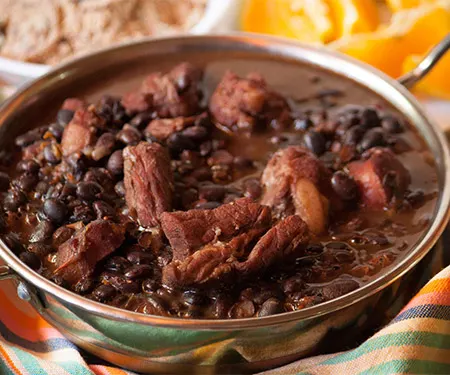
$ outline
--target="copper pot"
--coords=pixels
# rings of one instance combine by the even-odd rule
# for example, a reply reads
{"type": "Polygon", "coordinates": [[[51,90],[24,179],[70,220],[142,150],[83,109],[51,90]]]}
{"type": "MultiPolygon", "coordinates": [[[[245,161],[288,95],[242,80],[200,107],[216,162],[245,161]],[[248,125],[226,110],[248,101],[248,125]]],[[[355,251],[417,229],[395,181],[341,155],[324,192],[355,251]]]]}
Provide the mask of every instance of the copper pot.
{"type": "MultiPolygon", "coordinates": [[[[414,247],[391,267],[386,269],[370,282],[355,291],[333,300],[301,310],[268,317],[230,320],[190,320],[138,314],[95,302],[60,287],[25,266],[4,243],[0,241],[0,256],[6,263],[0,278],[14,278],[19,297],[30,302],[42,317],[57,328],[72,341],[89,352],[120,366],[141,372],[188,373],[241,372],[274,367],[317,352],[326,343],[329,332],[340,332],[340,337],[352,337],[370,324],[374,309],[390,305],[406,283],[405,274],[416,266],[435,245],[449,219],[450,189],[450,154],[444,135],[426,116],[415,99],[402,84],[366,65],[331,51],[285,40],[247,34],[236,34],[225,36],[193,36],[143,41],[107,49],[62,65],[23,88],[2,106],[0,113],[0,147],[9,142],[30,123],[36,124],[36,119],[45,120],[45,113],[55,113],[55,102],[61,102],[65,97],[75,96],[82,91],[93,98],[100,81],[105,92],[121,92],[134,75],[143,70],[149,71],[186,60],[202,61],[206,59],[220,64],[224,58],[247,59],[254,70],[254,64],[287,64],[292,68],[331,72],[345,82],[363,87],[384,99],[409,120],[422,136],[434,157],[438,174],[439,196],[430,226],[414,247]]],[[[431,53],[418,68],[401,81],[408,86],[425,74],[450,45],[450,37],[431,53]]],[[[280,71],[273,75],[281,77],[288,73],[280,71]]]]}

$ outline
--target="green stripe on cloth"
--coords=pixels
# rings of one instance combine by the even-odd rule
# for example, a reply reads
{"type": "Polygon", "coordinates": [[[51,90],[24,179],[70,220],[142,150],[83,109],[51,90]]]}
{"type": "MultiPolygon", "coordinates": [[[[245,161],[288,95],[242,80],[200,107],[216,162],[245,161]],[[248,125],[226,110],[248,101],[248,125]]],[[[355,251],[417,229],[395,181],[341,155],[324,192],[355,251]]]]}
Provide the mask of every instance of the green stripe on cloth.
{"type": "Polygon", "coordinates": [[[450,374],[450,364],[441,363],[433,361],[419,360],[394,360],[378,365],[357,374],[360,375],[371,375],[380,374],[384,375],[395,374],[399,374],[432,375],[446,375],[450,374]]]}
{"type": "Polygon", "coordinates": [[[15,373],[9,368],[7,364],[0,360],[0,374],[5,375],[15,375],[15,373]]]}
{"type": "Polygon", "coordinates": [[[367,342],[350,352],[332,358],[321,363],[321,365],[329,365],[342,363],[356,359],[361,356],[375,351],[381,349],[393,346],[405,346],[416,345],[432,347],[442,349],[450,349],[450,335],[427,332],[415,331],[405,332],[388,334],[368,340],[367,342]]]}
{"type": "Polygon", "coordinates": [[[11,349],[20,361],[22,366],[31,374],[36,375],[51,375],[53,374],[48,374],[40,365],[36,358],[34,356],[27,352],[23,350],[10,346],[11,349]]]}

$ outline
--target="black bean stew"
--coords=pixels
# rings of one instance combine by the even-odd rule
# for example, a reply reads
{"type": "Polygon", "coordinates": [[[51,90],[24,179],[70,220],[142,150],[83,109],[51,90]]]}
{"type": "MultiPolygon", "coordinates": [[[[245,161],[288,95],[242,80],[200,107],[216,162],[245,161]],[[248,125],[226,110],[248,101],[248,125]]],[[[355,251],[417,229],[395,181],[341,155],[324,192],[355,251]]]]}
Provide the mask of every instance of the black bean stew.
{"type": "Polygon", "coordinates": [[[231,72],[226,73],[211,95],[203,89],[203,70],[185,62],[166,73],[155,72],[146,77],[139,88],[120,97],[105,96],[98,103],[90,104],[75,98],[65,100],[53,123],[37,128],[17,137],[13,166],[0,173],[0,188],[2,192],[4,240],[23,262],[54,282],[90,299],[142,313],[189,318],[234,318],[259,317],[300,309],[338,297],[357,288],[408,251],[428,226],[437,195],[435,167],[424,144],[403,118],[382,106],[335,105],[334,99],[344,94],[335,90],[322,91],[310,101],[296,101],[273,90],[261,75],[254,73],[242,78],[231,72]]]}

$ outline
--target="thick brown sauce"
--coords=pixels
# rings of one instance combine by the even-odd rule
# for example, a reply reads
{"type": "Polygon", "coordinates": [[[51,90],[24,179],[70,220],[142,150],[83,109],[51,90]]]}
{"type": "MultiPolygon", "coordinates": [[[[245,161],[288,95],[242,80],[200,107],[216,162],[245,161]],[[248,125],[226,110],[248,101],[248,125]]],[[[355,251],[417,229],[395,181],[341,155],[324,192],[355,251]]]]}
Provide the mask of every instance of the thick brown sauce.
{"type": "MultiPolygon", "coordinates": [[[[400,213],[388,211],[374,213],[363,209],[348,213],[330,222],[329,233],[313,240],[317,244],[322,244],[325,250],[315,254],[313,247],[310,252],[297,260],[295,265],[287,265],[281,270],[270,273],[261,280],[255,280],[244,285],[234,285],[232,289],[210,290],[201,293],[208,295],[210,303],[205,304],[200,313],[187,303],[173,301],[184,298],[181,291],[173,291],[162,288],[154,294],[166,302],[170,314],[183,317],[199,316],[207,318],[222,317],[217,315],[217,296],[224,295],[237,301],[239,293],[247,288],[258,288],[283,283],[286,278],[297,275],[311,288],[329,286],[338,277],[354,279],[362,284],[379,275],[381,270],[387,268],[400,259],[410,250],[423,234],[433,216],[438,192],[436,171],[423,140],[410,128],[399,136],[412,146],[412,151],[401,153],[399,158],[412,175],[410,190],[423,190],[427,201],[417,210],[400,213]],[[349,228],[348,223],[357,218],[362,219],[363,225],[357,229],[349,228]],[[348,244],[345,249],[339,249],[337,242],[348,244]]],[[[382,106],[388,111],[394,111],[378,97],[352,82],[307,68],[301,69],[296,65],[284,62],[238,58],[220,61],[216,58],[205,65],[204,87],[207,99],[225,71],[229,69],[242,76],[251,71],[258,71],[264,76],[273,89],[290,98],[293,113],[300,114],[307,110],[315,111],[322,107],[323,101],[312,98],[322,90],[337,89],[346,94],[331,97],[334,107],[329,110],[331,114],[345,104],[373,105],[382,106]]],[[[228,136],[216,130],[216,137],[228,140],[227,150],[235,156],[240,155],[254,160],[257,168],[246,172],[238,172],[233,175],[233,180],[226,184],[230,187],[241,188],[243,181],[250,177],[259,177],[270,156],[278,149],[290,145],[302,144],[303,131],[290,131],[281,133],[270,130],[249,137],[228,136]],[[268,140],[276,136],[283,138],[281,142],[273,143],[268,140]]],[[[103,82],[101,89],[95,88],[81,95],[94,103],[104,93],[114,95],[123,93],[131,88],[136,87],[142,76],[158,69],[166,71],[171,64],[164,61],[149,68],[131,69],[103,82]]],[[[19,213],[16,217],[10,216],[10,231],[18,235],[21,243],[27,244],[30,233],[36,225],[36,217],[19,213]]],[[[112,303],[125,308],[146,313],[155,312],[146,304],[138,303],[134,295],[112,303]]],[[[314,303],[314,297],[303,297],[296,301],[284,300],[285,311],[299,309],[314,303]]],[[[50,275],[54,267],[51,256],[46,258],[44,274],[50,275]]],[[[34,204],[39,208],[42,201],[30,202],[28,212],[32,212],[34,204]]],[[[13,166],[9,171],[12,177],[17,176],[13,166]]],[[[196,63],[203,58],[185,58],[196,63]]],[[[15,154],[16,162],[21,155],[15,154]]],[[[142,293],[145,298],[153,298],[142,293]]]]}

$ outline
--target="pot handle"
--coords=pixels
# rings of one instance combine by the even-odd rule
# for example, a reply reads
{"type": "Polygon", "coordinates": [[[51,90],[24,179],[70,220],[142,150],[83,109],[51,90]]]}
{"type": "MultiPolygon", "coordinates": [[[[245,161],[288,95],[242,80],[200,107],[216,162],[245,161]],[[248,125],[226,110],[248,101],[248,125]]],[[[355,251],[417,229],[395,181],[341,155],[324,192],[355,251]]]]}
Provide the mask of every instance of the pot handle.
{"type": "Polygon", "coordinates": [[[413,70],[398,78],[398,81],[403,85],[408,88],[412,87],[424,77],[429,73],[436,64],[450,48],[450,33],[429,51],[429,52],[422,60],[413,70]]]}
{"type": "Polygon", "coordinates": [[[32,304],[39,312],[43,312],[45,308],[45,299],[41,295],[36,288],[32,286],[25,281],[15,272],[11,268],[6,265],[2,265],[0,268],[0,281],[5,280],[14,279],[18,281],[17,286],[17,294],[19,298],[23,300],[32,304]]]}

